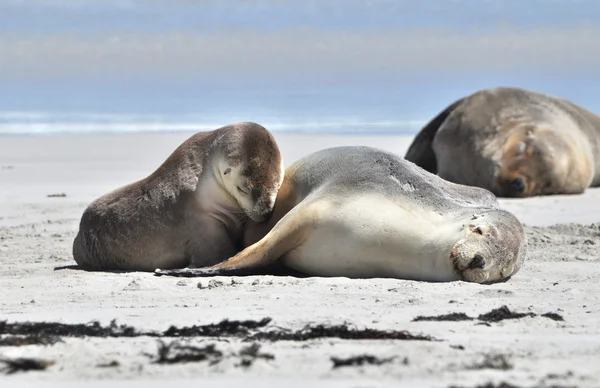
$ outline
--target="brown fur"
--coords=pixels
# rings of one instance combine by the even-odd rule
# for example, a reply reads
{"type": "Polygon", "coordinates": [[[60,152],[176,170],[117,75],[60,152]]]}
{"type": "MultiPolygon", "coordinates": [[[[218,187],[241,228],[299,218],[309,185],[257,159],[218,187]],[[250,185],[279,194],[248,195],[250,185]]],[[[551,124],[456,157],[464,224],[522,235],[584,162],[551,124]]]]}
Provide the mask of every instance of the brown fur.
{"type": "Polygon", "coordinates": [[[589,159],[584,157],[573,145],[573,141],[569,141],[569,133],[558,136],[555,132],[546,130],[537,130],[532,126],[525,126],[511,131],[504,148],[496,183],[499,193],[504,196],[525,197],[538,195],[561,194],[578,194],[583,193],[591,178],[592,166],[589,159]],[[516,179],[522,179],[525,187],[522,192],[515,192],[510,185],[516,179]]]}
{"type": "Polygon", "coordinates": [[[538,195],[582,193],[587,187],[600,186],[600,117],[566,100],[536,92],[515,88],[492,88],[478,91],[453,103],[423,128],[410,146],[405,158],[452,182],[485,188],[498,196],[523,197],[538,195]]]}
{"type": "Polygon", "coordinates": [[[291,177],[286,173],[284,180],[278,192],[274,208],[270,218],[265,222],[259,223],[249,222],[244,233],[244,247],[248,247],[263,238],[274,226],[278,221],[290,211],[293,207],[297,205],[299,199],[291,181],[291,177]]]}
{"type": "Polygon", "coordinates": [[[73,243],[73,255],[76,262],[85,269],[100,270],[113,270],[118,269],[152,271],[157,267],[170,268],[180,268],[189,265],[207,265],[222,261],[241,249],[244,220],[246,216],[234,196],[223,189],[221,176],[215,176],[215,158],[224,157],[230,166],[246,166],[242,171],[243,179],[254,200],[264,203],[265,211],[271,212],[273,205],[268,195],[278,189],[282,177],[280,153],[274,138],[266,129],[255,123],[243,122],[222,127],[213,131],[197,133],[186,140],[148,177],[124,186],[102,196],[90,204],[82,215],[79,231],[73,243]],[[219,187],[219,198],[205,198],[197,192],[210,183],[219,187]],[[206,203],[214,203],[228,210],[228,216],[221,215],[218,210],[206,209],[206,203]]]}

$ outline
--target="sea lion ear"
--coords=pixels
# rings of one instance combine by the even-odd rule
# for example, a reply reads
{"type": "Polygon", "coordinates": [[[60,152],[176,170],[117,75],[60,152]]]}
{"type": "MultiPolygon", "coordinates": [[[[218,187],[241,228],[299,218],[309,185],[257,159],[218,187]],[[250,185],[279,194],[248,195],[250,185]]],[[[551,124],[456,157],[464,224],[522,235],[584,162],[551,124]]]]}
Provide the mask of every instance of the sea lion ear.
{"type": "Polygon", "coordinates": [[[227,168],[223,173],[225,175],[227,175],[231,170],[231,168],[227,168]]]}

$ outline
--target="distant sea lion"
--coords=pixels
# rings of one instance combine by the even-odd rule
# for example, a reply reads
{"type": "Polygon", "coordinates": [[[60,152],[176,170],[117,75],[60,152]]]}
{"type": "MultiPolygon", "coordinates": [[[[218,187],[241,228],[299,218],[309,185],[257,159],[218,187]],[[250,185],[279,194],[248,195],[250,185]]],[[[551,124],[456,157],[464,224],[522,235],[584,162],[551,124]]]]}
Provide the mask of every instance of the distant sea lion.
{"type": "Polygon", "coordinates": [[[283,180],[284,168],[278,145],[270,132],[260,125],[249,122],[240,122],[209,131],[196,133],[180,145],[155,172],[145,178],[104,195],[91,203],[82,215],[79,231],[73,243],[73,257],[81,268],[93,270],[127,270],[152,271],[156,268],[179,268],[187,266],[204,266],[221,262],[242,249],[243,223],[249,218],[256,222],[264,221],[272,211],[278,190],[283,180]]]}
{"type": "Polygon", "coordinates": [[[425,126],[416,137],[406,153],[405,158],[449,181],[488,189],[500,197],[523,197],[556,194],[576,194],[584,192],[586,188],[600,186],[600,117],[569,101],[537,92],[516,88],[500,87],[481,90],[454,102],[425,126]]]}
{"type": "Polygon", "coordinates": [[[526,236],[520,222],[510,213],[499,208],[496,197],[487,190],[448,182],[393,154],[374,148],[360,146],[324,149],[297,161],[286,169],[284,181],[279,191],[272,216],[266,223],[248,225],[246,239],[248,247],[227,261],[207,268],[166,270],[157,268],[156,275],[186,276],[205,276],[250,274],[279,259],[289,268],[311,276],[343,276],[355,278],[386,277],[432,281],[463,280],[473,282],[492,282],[508,278],[520,269],[526,255],[526,236]]]}

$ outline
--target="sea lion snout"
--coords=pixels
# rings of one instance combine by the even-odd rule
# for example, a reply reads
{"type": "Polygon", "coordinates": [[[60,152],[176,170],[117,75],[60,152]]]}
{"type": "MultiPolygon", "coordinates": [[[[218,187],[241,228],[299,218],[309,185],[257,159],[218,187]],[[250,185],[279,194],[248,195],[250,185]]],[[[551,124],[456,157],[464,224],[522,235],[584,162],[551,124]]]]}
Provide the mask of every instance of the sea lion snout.
{"type": "Polygon", "coordinates": [[[526,188],[526,185],[524,180],[521,176],[517,176],[508,183],[508,188],[514,192],[520,194],[524,192],[526,188]]]}
{"type": "Polygon", "coordinates": [[[516,175],[500,177],[497,181],[498,190],[497,190],[496,194],[503,197],[524,197],[532,194],[531,192],[531,188],[526,179],[522,175],[518,174],[516,175]]]}
{"type": "Polygon", "coordinates": [[[252,192],[255,199],[254,205],[251,211],[247,213],[250,218],[255,222],[262,222],[266,221],[271,217],[274,207],[274,199],[275,195],[270,195],[264,192],[253,190],[252,192]]]}
{"type": "Polygon", "coordinates": [[[484,258],[481,254],[478,253],[474,255],[473,259],[470,263],[467,268],[473,269],[474,268],[479,268],[483,269],[485,266],[486,262],[484,258]]]}

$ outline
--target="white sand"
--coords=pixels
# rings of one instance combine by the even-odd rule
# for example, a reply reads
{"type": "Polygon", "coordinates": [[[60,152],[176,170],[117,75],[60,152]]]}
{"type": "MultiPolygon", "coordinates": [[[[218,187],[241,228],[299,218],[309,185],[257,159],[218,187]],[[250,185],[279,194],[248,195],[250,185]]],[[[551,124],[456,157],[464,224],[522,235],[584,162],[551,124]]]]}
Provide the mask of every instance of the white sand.
{"type": "MultiPolygon", "coordinates": [[[[49,346],[0,347],[0,357],[45,357],[57,363],[43,372],[24,372],[0,377],[1,387],[38,385],[76,386],[81,379],[94,386],[147,386],[149,381],[169,380],[168,385],[188,386],[187,379],[214,386],[307,386],[311,383],[326,386],[475,386],[489,382],[505,381],[523,387],[559,385],[585,387],[600,387],[600,189],[590,189],[583,195],[500,201],[527,225],[531,252],[522,270],[506,283],[485,286],[460,282],[438,284],[387,279],[352,280],[345,278],[242,277],[232,285],[231,278],[214,278],[224,283],[216,288],[197,288],[199,282],[206,286],[209,279],[179,279],[143,273],[89,273],[73,270],[53,271],[56,266],[72,264],[71,247],[82,211],[91,200],[111,189],[140,178],[154,170],[189,134],[149,134],[141,135],[0,138],[0,321],[51,321],[82,323],[97,320],[107,325],[112,319],[144,329],[164,330],[171,326],[215,323],[223,319],[248,319],[273,318],[271,325],[297,329],[307,324],[348,322],[362,328],[406,330],[438,337],[442,342],[404,341],[365,341],[330,339],[301,342],[284,341],[264,344],[262,350],[274,354],[275,360],[258,360],[248,369],[235,366],[239,359],[230,357],[213,366],[205,362],[171,365],[155,365],[143,352],[156,353],[156,338],[71,339],[49,346]],[[476,321],[454,322],[410,322],[415,316],[462,312],[474,316],[504,305],[517,312],[557,312],[566,319],[563,323],[539,316],[482,325],[476,321]],[[381,357],[400,356],[393,363],[332,369],[331,356],[346,357],[365,354],[381,357]],[[504,354],[513,364],[512,370],[469,369],[490,354],[504,354]],[[96,366],[116,359],[121,365],[110,369],[96,366]],[[67,198],[47,198],[54,193],[65,193],[67,198]],[[464,351],[451,347],[462,344],[464,351]]],[[[353,136],[276,135],[287,164],[308,153],[330,146],[356,144],[377,146],[403,155],[410,141],[409,137],[353,136]]],[[[193,339],[191,343],[216,343],[220,351],[236,353],[244,344],[237,340],[193,339]]]]}

